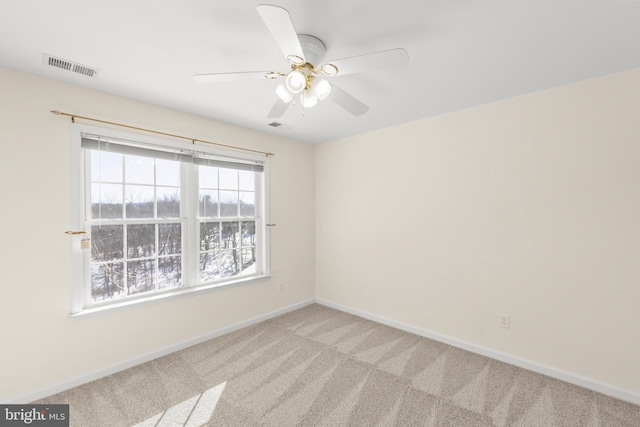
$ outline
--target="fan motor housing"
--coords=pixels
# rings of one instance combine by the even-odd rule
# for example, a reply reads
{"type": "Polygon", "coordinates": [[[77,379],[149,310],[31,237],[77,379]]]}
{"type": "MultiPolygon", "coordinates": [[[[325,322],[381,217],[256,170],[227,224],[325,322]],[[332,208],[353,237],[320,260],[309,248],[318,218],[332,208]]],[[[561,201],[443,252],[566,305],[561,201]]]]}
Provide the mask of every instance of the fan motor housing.
{"type": "Polygon", "coordinates": [[[304,34],[298,35],[299,41],[305,57],[306,62],[310,64],[315,68],[320,67],[323,63],[326,52],[326,46],[321,40],[316,37],[310,35],[304,34]]]}

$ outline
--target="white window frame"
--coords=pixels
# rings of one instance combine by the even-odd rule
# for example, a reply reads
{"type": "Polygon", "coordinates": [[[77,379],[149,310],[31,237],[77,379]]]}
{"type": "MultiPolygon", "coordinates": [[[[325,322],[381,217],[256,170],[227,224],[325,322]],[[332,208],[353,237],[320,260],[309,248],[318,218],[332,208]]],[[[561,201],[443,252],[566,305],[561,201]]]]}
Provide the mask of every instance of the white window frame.
{"type": "MultiPolygon", "coordinates": [[[[110,139],[137,142],[165,148],[197,152],[238,161],[262,163],[264,168],[256,190],[256,229],[257,273],[247,276],[236,276],[204,284],[199,283],[198,265],[199,253],[199,225],[202,219],[198,217],[198,172],[195,166],[182,167],[181,184],[181,204],[183,208],[180,219],[170,221],[184,223],[182,248],[183,266],[183,286],[175,289],[117,298],[109,301],[96,303],[90,303],[90,249],[81,249],[82,233],[72,236],[71,260],[72,264],[72,290],[71,315],[85,314],[164,298],[181,296],[201,291],[223,288],[264,279],[270,277],[268,218],[268,176],[269,158],[263,155],[226,149],[215,146],[196,145],[147,135],[81,124],[71,124],[71,225],[73,230],[90,233],[90,227],[85,219],[85,213],[90,204],[85,165],[86,150],[81,147],[83,134],[98,135],[110,139]]],[[[157,219],[149,219],[146,223],[152,223],[157,219]]],[[[219,218],[217,220],[224,221],[229,218],[219,218]]]]}

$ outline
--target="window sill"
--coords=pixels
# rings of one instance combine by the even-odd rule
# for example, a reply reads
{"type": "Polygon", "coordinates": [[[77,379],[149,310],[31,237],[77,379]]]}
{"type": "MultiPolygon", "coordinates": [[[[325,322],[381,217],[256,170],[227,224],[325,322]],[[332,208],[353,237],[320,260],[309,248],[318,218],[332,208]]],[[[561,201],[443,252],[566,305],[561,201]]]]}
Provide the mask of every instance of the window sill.
{"type": "Polygon", "coordinates": [[[246,284],[269,279],[273,274],[265,274],[261,275],[238,279],[231,281],[218,283],[196,287],[188,288],[166,293],[133,299],[94,307],[90,307],[77,312],[70,313],[69,317],[75,318],[119,309],[131,306],[156,302],[171,299],[187,296],[203,292],[226,289],[246,284]]]}

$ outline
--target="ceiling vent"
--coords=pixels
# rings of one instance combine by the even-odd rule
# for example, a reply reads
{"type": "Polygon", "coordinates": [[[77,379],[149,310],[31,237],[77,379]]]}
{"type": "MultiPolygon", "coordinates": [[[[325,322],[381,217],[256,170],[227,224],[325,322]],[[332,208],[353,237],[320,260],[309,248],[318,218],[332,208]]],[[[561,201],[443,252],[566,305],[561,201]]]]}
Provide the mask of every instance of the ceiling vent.
{"type": "Polygon", "coordinates": [[[287,129],[291,129],[291,127],[285,124],[277,122],[272,122],[267,125],[276,128],[287,129]]]}
{"type": "Polygon", "coordinates": [[[90,67],[67,60],[55,57],[47,54],[43,54],[42,60],[45,65],[76,73],[79,74],[90,77],[97,78],[100,71],[99,69],[90,67]]]}

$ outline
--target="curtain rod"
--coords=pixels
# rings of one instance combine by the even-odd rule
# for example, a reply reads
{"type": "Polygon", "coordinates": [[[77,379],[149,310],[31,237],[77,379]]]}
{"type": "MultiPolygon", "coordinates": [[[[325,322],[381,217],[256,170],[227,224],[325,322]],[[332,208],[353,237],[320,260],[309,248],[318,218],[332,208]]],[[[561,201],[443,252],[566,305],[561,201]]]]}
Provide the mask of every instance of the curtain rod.
{"type": "Polygon", "coordinates": [[[67,113],[56,110],[51,110],[52,114],[71,117],[71,120],[74,124],[76,118],[86,120],[112,125],[147,132],[190,141],[194,144],[196,142],[219,146],[232,149],[245,151],[262,154],[268,157],[276,155],[273,153],[234,146],[192,138],[144,128],[113,122],[67,113]]]}

